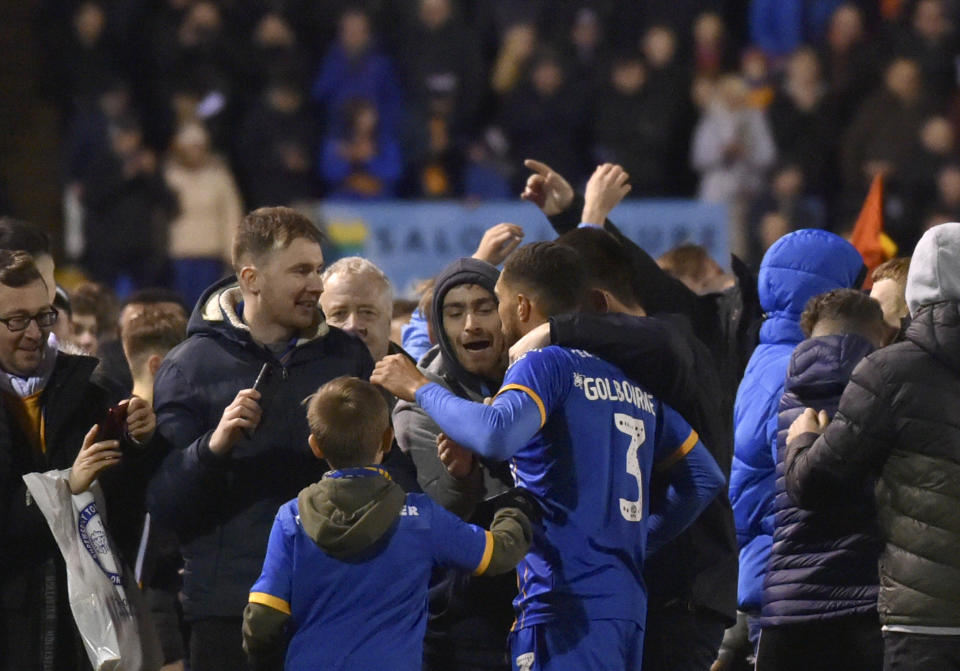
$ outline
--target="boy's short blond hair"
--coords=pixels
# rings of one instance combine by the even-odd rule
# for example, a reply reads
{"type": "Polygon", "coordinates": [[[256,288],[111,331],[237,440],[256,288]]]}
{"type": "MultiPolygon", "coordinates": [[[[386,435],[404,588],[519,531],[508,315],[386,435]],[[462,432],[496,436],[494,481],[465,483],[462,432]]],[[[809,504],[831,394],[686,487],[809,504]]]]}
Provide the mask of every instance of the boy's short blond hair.
{"type": "Polygon", "coordinates": [[[389,411],[382,393],[371,383],[352,377],[342,376],[323,384],[307,401],[307,417],[311,433],[330,465],[335,468],[362,466],[373,462],[381,446],[384,434],[389,426],[389,411]]]}

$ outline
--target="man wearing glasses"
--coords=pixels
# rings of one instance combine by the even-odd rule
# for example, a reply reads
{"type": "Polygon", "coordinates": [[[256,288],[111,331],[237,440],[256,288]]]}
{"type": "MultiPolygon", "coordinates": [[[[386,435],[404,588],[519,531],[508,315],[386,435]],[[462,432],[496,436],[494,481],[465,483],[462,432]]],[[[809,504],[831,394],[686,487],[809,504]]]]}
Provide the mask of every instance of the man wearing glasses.
{"type": "Polygon", "coordinates": [[[111,532],[122,551],[126,537],[140,530],[130,527],[142,519],[142,497],[152,455],[147,448],[155,429],[155,417],[148,403],[135,397],[125,401],[126,421],[117,424],[116,436],[97,435],[115,399],[95,380],[96,358],[58,353],[48,337],[58,318],[46,285],[31,255],[2,249],[0,253],[0,670],[89,669],[69,608],[65,566],[47,523],[27,492],[21,476],[27,473],[70,468],[69,485],[74,495],[86,490],[99,475],[106,495],[111,532]]]}

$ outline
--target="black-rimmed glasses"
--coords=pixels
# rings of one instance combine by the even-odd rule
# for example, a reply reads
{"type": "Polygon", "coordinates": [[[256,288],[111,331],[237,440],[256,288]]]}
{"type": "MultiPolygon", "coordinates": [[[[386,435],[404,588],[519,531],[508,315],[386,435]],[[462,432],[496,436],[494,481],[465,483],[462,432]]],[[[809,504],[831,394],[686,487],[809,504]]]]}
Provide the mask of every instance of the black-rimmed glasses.
{"type": "Polygon", "coordinates": [[[0,318],[0,323],[2,323],[12,332],[17,332],[25,330],[29,325],[31,321],[36,321],[39,328],[47,328],[52,326],[58,321],[59,312],[54,308],[49,308],[32,315],[18,315],[4,318],[0,318]]]}

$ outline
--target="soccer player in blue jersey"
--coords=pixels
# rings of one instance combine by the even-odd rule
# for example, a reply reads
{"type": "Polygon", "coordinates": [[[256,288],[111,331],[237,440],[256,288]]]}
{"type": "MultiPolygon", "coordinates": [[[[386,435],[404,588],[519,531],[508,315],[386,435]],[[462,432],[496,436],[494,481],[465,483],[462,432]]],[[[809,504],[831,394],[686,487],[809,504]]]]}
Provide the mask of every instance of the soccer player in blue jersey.
{"type": "MultiPolygon", "coordinates": [[[[553,346],[530,352],[509,369],[499,392],[490,405],[471,403],[430,382],[398,357],[388,357],[378,364],[371,379],[402,398],[415,399],[451,439],[486,457],[511,460],[516,482],[530,491],[543,509],[543,527],[536,530],[530,552],[518,566],[520,593],[516,601],[517,621],[511,636],[511,660],[516,671],[550,671],[640,668],[646,603],[642,572],[644,556],[681,532],[723,487],[722,471],[681,416],[631,381],[618,368],[587,353],[553,346]],[[665,470],[670,484],[666,493],[658,497],[651,513],[650,476],[654,468],[665,470]]],[[[585,293],[584,273],[574,250],[551,243],[534,243],[516,251],[506,264],[496,287],[504,333],[509,344],[554,315],[579,309],[585,293]]]]}
{"type": "Polygon", "coordinates": [[[512,569],[528,549],[532,534],[531,523],[523,509],[535,517],[535,509],[515,490],[495,514],[490,531],[465,523],[422,494],[405,494],[379,465],[392,440],[387,406],[380,391],[367,382],[343,376],[323,385],[309,401],[310,447],[318,459],[325,458],[333,470],[279,509],[271,532],[262,574],[251,590],[243,624],[244,647],[254,668],[284,668],[288,671],[323,669],[329,671],[420,671],[426,622],[428,581],[433,565],[442,564],[481,574],[501,573],[512,569]]]}

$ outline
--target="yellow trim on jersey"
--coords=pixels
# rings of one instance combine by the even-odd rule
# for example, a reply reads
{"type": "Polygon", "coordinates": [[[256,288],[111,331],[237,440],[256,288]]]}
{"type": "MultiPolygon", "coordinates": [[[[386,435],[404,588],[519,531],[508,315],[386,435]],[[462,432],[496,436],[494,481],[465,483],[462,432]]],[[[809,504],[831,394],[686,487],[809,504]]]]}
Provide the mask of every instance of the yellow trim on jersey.
{"type": "Polygon", "coordinates": [[[675,450],[672,454],[658,462],[656,466],[656,470],[663,471],[668,469],[687,455],[695,446],[699,440],[698,434],[692,429],[690,434],[680,447],[675,450]]]}
{"type": "Polygon", "coordinates": [[[492,557],[494,546],[494,540],[493,535],[489,530],[485,530],[485,548],[480,562],[473,574],[478,576],[483,574],[487,569],[490,563],[492,557]]]}
{"type": "Polygon", "coordinates": [[[279,611],[290,616],[291,612],[290,604],[286,601],[278,597],[262,592],[251,592],[249,595],[249,602],[264,605],[279,611]]]}
{"type": "Polygon", "coordinates": [[[545,406],[542,400],[536,392],[527,386],[512,383],[502,387],[497,393],[495,398],[504,392],[510,390],[517,390],[527,393],[533,400],[536,404],[540,412],[541,418],[541,428],[544,426],[547,420],[547,415],[545,410],[545,406]]]}

